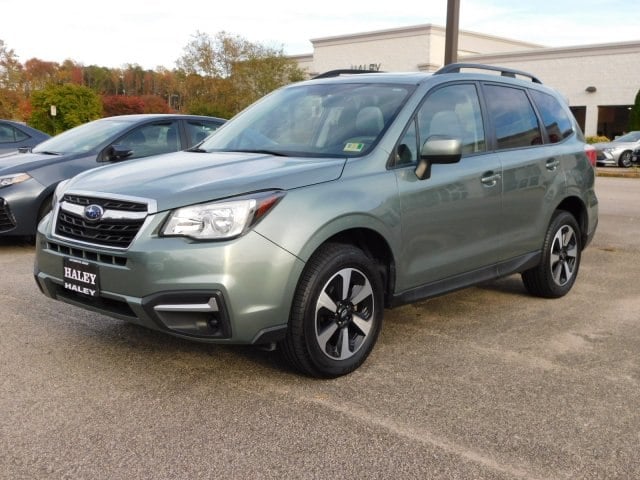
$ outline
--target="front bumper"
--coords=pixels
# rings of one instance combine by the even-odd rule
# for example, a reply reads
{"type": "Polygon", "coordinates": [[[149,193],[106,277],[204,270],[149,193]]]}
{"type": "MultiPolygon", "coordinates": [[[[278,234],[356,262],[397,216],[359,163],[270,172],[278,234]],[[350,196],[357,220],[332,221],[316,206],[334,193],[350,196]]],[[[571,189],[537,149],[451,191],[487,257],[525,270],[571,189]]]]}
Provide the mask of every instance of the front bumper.
{"type": "Polygon", "coordinates": [[[617,161],[611,153],[607,151],[602,150],[598,150],[597,153],[596,164],[599,166],[617,166],[617,161]]]}
{"type": "Polygon", "coordinates": [[[301,260],[253,231],[237,239],[226,242],[195,242],[180,238],[161,238],[153,234],[162,222],[157,214],[126,252],[90,247],[77,242],[61,240],[48,235],[50,216],[41,223],[37,236],[34,275],[41,290],[48,297],[184,338],[213,343],[270,343],[284,337],[295,287],[304,265],[301,260]],[[65,288],[63,272],[65,258],[77,259],[97,267],[99,275],[99,296],[93,297],[65,288]]]}
{"type": "Polygon", "coordinates": [[[6,235],[10,236],[31,235],[35,233],[38,218],[38,214],[46,198],[44,186],[34,179],[30,179],[25,182],[10,186],[0,189],[0,236],[6,235]]]}

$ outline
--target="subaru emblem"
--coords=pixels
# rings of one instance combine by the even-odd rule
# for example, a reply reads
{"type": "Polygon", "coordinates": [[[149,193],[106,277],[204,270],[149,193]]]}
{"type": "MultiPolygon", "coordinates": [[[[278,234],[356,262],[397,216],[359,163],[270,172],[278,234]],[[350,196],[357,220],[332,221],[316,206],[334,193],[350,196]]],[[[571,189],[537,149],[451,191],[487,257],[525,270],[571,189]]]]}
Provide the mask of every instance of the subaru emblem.
{"type": "Polygon", "coordinates": [[[104,213],[104,209],[99,205],[91,204],[84,209],[84,216],[87,220],[92,221],[97,221],[101,219],[104,213]]]}

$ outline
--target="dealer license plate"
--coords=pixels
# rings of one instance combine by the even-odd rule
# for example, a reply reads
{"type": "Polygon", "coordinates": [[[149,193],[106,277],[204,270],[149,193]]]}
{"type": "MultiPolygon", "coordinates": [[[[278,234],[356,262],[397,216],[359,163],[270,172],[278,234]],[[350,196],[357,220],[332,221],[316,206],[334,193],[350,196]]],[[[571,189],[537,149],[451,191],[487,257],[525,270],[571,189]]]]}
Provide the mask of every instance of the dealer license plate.
{"type": "Polygon", "coordinates": [[[95,297],[99,296],[99,273],[97,265],[79,259],[69,258],[64,258],[63,265],[63,274],[64,288],[68,290],[73,291],[86,296],[95,297]]]}

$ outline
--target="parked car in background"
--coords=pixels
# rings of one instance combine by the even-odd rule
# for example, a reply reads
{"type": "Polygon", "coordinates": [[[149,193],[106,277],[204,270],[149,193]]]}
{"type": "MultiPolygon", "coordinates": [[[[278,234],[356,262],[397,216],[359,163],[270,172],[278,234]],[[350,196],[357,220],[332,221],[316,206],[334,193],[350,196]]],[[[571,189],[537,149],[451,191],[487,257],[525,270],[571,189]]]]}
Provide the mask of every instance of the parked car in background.
{"type": "Polygon", "coordinates": [[[639,147],[635,149],[632,155],[632,163],[640,163],[640,147],[639,147]]]}
{"type": "Polygon", "coordinates": [[[87,123],[62,133],[43,142],[27,153],[17,153],[0,158],[0,236],[11,236],[34,235],[38,221],[51,209],[51,196],[58,183],[83,171],[112,163],[187,149],[199,143],[224,123],[223,119],[213,117],[163,114],[142,114],[110,117],[87,123]]]}
{"type": "Polygon", "coordinates": [[[615,139],[610,142],[597,143],[593,145],[597,152],[597,165],[602,166],[619,166],[625,168],[631,167],[633,160],[633,153],[636,148],[640,147],[640,131],[632,131],[615,139]]]}
{"type": "Polygon", "coordinates": [[[568,294],[577,278],[582,253],[596,231],[598,203],[594,189],[595,157],[562,96],[530,74],[486,65],[450,65],[434,73],[395,73],[333,74],[283,87],[249,107],[195,149],[84,172],[59,185],[54,194],[54,209],[38,226],[34,274],[42,291],[50,297],[187,339],[223,344],[242,343],[279,347],[292,365],[310,376],[332,377],[349,373],[362,364],[376,342],[386,309],[519,272],[529,293],[553,299],[568,294]]]}
{"type": "Polygon", "coordinates": [[[18,151],[20,149],[29,149],[50,138],[50,135],[21,123],[9,120],[0,119],[0,155],[18,151]]]}

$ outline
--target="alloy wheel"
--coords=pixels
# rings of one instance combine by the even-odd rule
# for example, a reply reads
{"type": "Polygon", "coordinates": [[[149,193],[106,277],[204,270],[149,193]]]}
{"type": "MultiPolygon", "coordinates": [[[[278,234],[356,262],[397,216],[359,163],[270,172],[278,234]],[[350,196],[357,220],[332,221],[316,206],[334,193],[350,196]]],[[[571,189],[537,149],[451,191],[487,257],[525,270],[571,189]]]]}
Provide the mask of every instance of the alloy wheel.
{"type": "Polygon", "coordinates": [[[369,335],[373,326],[374,310],[374,293],[370,282],[363,272],[354,268],[343,268],[333,275],[323,287],[316,303],[315,314],[315,326],[316,340],[321,350],[325,355],[334,360],[345,360],[356,354],[369,335]]]}
{"type": "Polygon", "coordinates": [[[550,262],[552,277],[555,283],[560,286],[567,284],[572,278],[576,269],[578,254],[578,243],[576,233],[570,226],[565,225],[556,232],[553,240],[550,255],[550,262]]]}

